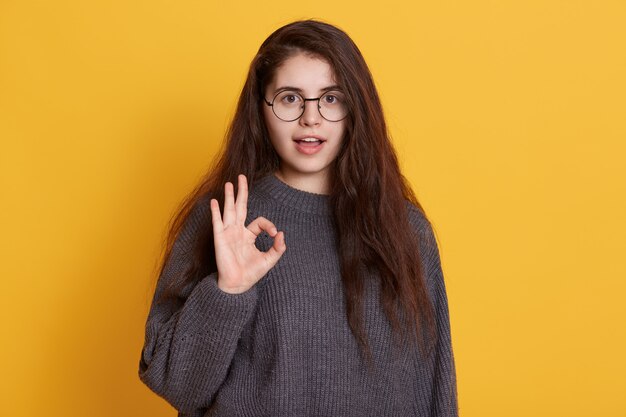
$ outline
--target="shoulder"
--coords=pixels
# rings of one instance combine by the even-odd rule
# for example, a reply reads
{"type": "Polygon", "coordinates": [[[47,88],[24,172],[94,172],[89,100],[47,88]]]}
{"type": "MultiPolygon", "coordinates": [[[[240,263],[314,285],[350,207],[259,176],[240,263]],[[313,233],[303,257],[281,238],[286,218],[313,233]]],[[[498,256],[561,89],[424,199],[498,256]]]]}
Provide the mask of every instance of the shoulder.
{"type": "Polygon", "coordinates": [[[433,227],[432,224],[421,207],[419,207],[408,201],[405,201],[407,209],[408,220],[415,234],[417,234],[420,241],[425,240],[429,244],[436,244],[433,227]]]}
{"type": "Polygon", "coordinates": [[[208,193],[198,197],[194,203],[189,210],[186,220],[186,227],[193,230],[197,229],[204,226],[207,222],[211,220],[210,205],[210,201],[212,196],[208,193]]]}
{"type": "Polygon", "coordinates": [[[438,278],[436,277],[441,271],[441,262],[438,243],[433,225],[422,209],[407,201],[408,219],[417,239],[419,254],[425,266],[425,271],[429,281],[438,278]]]}

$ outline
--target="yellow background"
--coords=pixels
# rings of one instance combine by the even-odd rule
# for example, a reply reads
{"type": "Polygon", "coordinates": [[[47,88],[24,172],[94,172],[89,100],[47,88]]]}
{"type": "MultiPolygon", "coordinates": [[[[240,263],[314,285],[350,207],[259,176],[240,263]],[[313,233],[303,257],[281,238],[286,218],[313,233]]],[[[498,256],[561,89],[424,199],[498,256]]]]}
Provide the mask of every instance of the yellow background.
{"type": "Polygon", "coordinates": [[[1,276],[0,412],[1,416],[176,416],[175,411],[138,380],[137,369],[157,261],[169,216],[202,174],[219,146],[250,62],[261,42],[276,28],[297,18],[320,18],[346,29],[361,49],[373,72],[403,167],[436,227],[447,285],[458,374],[460,412],[463,417],[516,416],[626,416],[626,266],[624,261],[626,225],[626,3],[622,0],[442,1],[396,2],[279,1],[246,3],[236,1],[0,0],[0,116],[1,276]]]}

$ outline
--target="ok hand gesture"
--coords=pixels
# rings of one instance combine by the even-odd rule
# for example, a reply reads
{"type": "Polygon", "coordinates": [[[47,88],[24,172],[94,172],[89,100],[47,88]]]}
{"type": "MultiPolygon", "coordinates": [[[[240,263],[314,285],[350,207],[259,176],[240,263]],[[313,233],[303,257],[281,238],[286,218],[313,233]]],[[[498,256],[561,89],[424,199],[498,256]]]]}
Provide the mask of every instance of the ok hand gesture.
{"type": "Polygon", "coordinates": [[[263,217],[258,217],[246,227],[245,222],[247,214],[247,203],[248,195],[247,180],[244,175],[238,175],[238,194],[235,202],[233,184],[228,181],[225,185],[225,191],[224,214],[222,218],[218,201],[213,198],[210,203],[214,238],[215,253],[218,272],[218,287],[223,291],[234,294],[242,293],[248,290],[262,278],[278,261],[286,249],[283,232],[278,232],[274,224],[263,217]],[[274,240],[273,246],[266,252],[259,251],[255,245],[256,238],[262,231],[266,231],[274,240]]]}

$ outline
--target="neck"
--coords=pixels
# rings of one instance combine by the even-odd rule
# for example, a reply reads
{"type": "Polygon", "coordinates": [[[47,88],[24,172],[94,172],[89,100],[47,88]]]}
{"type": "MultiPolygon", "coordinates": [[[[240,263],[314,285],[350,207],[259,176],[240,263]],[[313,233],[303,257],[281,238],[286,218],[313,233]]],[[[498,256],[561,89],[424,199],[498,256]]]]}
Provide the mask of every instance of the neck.
{"type": "Polygon", "coordinates": [[[329,187],[327,175],[327,171],[319,172],[310,174],[292,173],[282,167],[275,172],[276,177],[293,188],[311,193],[325,195],[329,195],[329,187]]]}
{"type": "Polygon", "coordinates": [[[332,216],[332,211],[330,203],[330,196],[321,194],[307,192],[293,187],[286,183],[274,173],[259,178],[255,183],[251,184],[251,196],[267,196],[271,198],[281,205],[290,207],[298,211],[326,216],[332,216]]]}

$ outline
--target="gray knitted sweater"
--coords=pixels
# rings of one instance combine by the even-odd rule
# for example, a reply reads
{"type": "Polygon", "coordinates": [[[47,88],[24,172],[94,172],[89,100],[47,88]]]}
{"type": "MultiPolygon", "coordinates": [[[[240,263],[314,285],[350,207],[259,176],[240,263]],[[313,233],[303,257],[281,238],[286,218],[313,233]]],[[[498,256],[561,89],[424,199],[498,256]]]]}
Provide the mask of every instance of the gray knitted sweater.
{"type": "MultiPolygon", "coordinates": [[[[434,352],[428,358],[421,355],[417,347],[402,346],[392,343],[391,329],[379,303],[377,281],[369,276],[364,305],[364,323],[374,361],[373,368],[366,365],[348,325],[329,197],[298,190],[269,175],[250,185],[247,223],[262,215],[284,232],[287,249],[276,265],[252,288],[241,294],[227,294],[217,287],[216,274],[211,274],[183,291],[184,305],[178,309],[153,302],[147,319],[145,341],[139,366],[139,377],[153,391],[164,398],[185,417],[220,416],[290,416],[373,416],[457,416],[456,374],[450,334],[447,299],[437,246],[431,227],[418,209],[408,204],[410,221],[420,240],[420,255],[425,263],[428,290],[435,309],[439,339],[434,352]]],[[[192,237],[198,229],[211,223],[208,199],[193,211],[177,240],[155,290],[155,299],[171,279],[185,270],[189,263],[192,237]]],[[[255,243],[262,250],[267,250],[273,242],[264,232],[255,243]]]]}

